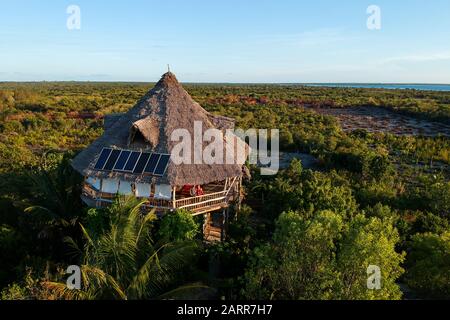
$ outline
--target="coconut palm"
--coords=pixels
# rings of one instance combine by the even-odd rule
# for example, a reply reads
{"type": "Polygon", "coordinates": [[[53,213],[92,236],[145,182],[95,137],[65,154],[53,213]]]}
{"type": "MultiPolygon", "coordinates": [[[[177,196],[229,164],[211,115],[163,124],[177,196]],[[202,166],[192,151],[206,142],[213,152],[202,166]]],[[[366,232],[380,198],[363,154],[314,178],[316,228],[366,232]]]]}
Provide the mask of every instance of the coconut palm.
{"type": "MultiPolygon", "coordinates": [[[[153,211],[144,215],[143,202],[139,202],[135,199],[118,199],[108,210],[111,217],[110,225],[105,232],[99,235],[94,234],[82,226],[82,230],[87,242],[83,250],[79,250],[74,241],[67,239],[82,256],[81,274],[82,290],[69,290],[65,284],[47,282],[45,286],[52,289],[60,298],[67,299],[140,299],[160,297],[167,289],[173,288],[174,277],[192,258],[199,245],[194,241],[159,244],[155,244],[150,237],[153,219],[157,219],[153,211]]],[[[185,290],[202,287],[198,285],[192,285],[179,288],[164,294],[169,296],[185,290]]]]}
{"type": "Polygon", "coordinates": [[[80,197],[81,191],[80,187],[81,183],[81,178],[70,166],[70,154],[64,154],[61,161],[56,168],[48,168],[47,159],[51,155],[47,154],[42,159],[39,170],[30,177],[33,183],[34,191],[35,204],[24,210],[39,216],[40,220],[46,222],[47,227],[58,227],[63,228],[76,224],[81,211],[81,206],[80,197]]]}
{"type": "Polygon", "coordinates": [[[79,239],[81,235],[78,226],[83,213],[82,205],[80,200],[81,188],[81,177],[70,167],[70,154],[48,153],[42,157],[39,169],[34,172],[30,176],[33,186],[32,191],[33,197],[32,201],[33,205],[25,209],[25,213],[31,214],[28,221],[39,241],[38,249],[55,258],[59,258],[65,255],[67,247],[63,242],[64,237],[70,236],[79,239]]]}

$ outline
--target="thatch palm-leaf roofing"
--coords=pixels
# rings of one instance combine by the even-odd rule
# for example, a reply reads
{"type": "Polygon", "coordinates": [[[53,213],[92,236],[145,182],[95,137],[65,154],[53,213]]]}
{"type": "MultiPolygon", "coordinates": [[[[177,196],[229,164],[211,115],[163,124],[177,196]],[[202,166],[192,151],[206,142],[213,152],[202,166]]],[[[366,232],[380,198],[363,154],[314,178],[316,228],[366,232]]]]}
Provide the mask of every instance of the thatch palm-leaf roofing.
{"type": "MultiPolygon", "coordinates": [[[[95,170],[94,166],[103,148],[124,149],[145,152],[155,152],[165,154],[171,154],[172,148],[178,143],[171,141],[172,132],[177,129],[186,129],[194,138],[194,121],[201,121],[204,131],[213,127],[221,130],[234,128],[234,119],[212,115],[202,108],[184,89],[173,74],[169,72],[163,75],[160,81],[132,108],[127,113],[120,115],[113,115],[105,120],[105,133],[79,154],[75,158],[72,163],[73,167],[84,176],[117,179],[134,182],[155,183],[163,183],[175,186],[182,186],[188,184],[200,185],[223,180],[227,178],[242,176],[242,164],[186,164],[176,165],[170,162],[165,175],[161,178],[149,175],[137,175],[121,172],[107,172],[95,170]]],[[[231,148],[225,139],[224,150],[231,148]]]]}

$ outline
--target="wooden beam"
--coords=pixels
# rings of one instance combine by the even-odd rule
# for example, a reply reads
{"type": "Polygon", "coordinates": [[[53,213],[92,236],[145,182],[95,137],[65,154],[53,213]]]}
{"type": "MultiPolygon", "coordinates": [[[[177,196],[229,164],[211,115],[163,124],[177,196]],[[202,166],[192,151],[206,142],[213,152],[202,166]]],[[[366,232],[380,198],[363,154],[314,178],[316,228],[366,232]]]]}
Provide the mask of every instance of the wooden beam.
{"type": "Polygon", "coordinates": [[[173,193],[172,200],[172,206],[175,210],[176,208],[176,186],[174,186],[172,192],[173,193]]]}
{"type": "Polygon", "coordinates": [[[209,207],[205,207],[202,211],[195,212],[191,215],[193,216],[197,216],[202,214],[209,213],[221,210],[223,209],[223,206],[213,206],[209,207]]]}
{"type": "MultiPolygon", "coordinates": [[[[100,179],[100,194],[102,193],[103,189],[103,179],[100,179]]],[[[98,208],[100,204],[101,207],[101,200],[98,200],[98,198],[97,198],[98,204],[96,204],[97,209],[98,208]]]]}

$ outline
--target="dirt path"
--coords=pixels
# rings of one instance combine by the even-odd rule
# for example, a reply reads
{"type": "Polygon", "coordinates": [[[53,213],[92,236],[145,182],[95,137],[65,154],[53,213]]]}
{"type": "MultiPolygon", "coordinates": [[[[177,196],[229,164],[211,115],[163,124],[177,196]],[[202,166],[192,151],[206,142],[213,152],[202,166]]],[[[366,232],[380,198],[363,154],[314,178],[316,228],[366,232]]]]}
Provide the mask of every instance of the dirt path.
{"type": "Polygon", "coordinates": [[[396,113],[383,108],[371,107],[354,107],[352,108],[321,109],[315,108],[313,110],[321,114],[334,116],[338,118],[344,131],[352,131],[358,129],[364,129],[370,132],[387,132],[398,135],[412,135],[435,136],[439,134],[450,137],[450,126],[443,123],[429,121],[421,119],[417,119],[413,117],[396,113]]]}

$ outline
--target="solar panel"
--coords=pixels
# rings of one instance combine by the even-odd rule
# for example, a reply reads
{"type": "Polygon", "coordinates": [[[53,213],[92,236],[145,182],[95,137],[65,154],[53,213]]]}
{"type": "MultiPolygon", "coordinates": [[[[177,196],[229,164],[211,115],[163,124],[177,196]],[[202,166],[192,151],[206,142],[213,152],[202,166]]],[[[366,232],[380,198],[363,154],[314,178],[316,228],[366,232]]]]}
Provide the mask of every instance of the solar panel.
{"type": "Polygon", "coordinates": [[[149,174],[153,174],[154,171],[157,165],[160,158],[160,154],[154,153],[153,153],[150,158],[144,170],[144,172],[149,174]]]}
{"type": "Polygon", "coordinates": [[[154,175],[162,176],[165,172],[169,163],[170,157],[170,155],[168,155],[162,154],[154,172],[154,175]]]}
{"type": "Polygon", "coordinates": [[[103,170],[110,171],[113,169],[116,162],[119,157],[119,156],[121,152],[120,150],[113,150],[110,155],[103,169],[103,170]]]}
{"type": "Polygon", "coordinates": [[[142,174],[151,155],[150,153],[142,153],[142,154],[134,169],[133,173],[136,174],[142,174]]]}
{"type": "Polygon", "coordinates": [[[131,153],[131,151],[122,151],[114,167],[114,170],[117,171],[122,171],[124,168],[131,153]]]}
{"type": "Polygon", "coordinates": [[[97,170],[102,170],[112,151],[112,149],[106,148],[104,148],[101,153],[94,168],[97,170]]]}
{"type": "Polygon", "coordinates": [[[132,172],[134,169],[139,158],[141,154],[140,152],[132,152],[124,168],[124,171],[128,171],[132,172]]]}
{"type": "Polygon", "coordinates": [[[97,170],[113,171],[124,171],[136,174],[140,174],[145,173],[160,176],[164,175],[170,160],[170,155],[166,154],[143,152],[106,148],[104,148],[99,157],[94,168],[97,170]]]}

